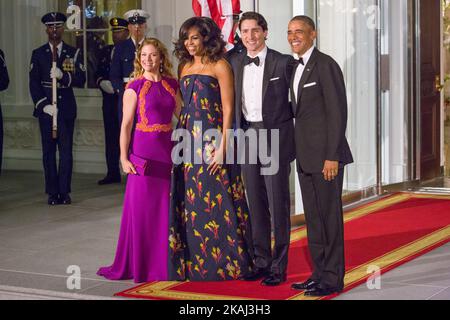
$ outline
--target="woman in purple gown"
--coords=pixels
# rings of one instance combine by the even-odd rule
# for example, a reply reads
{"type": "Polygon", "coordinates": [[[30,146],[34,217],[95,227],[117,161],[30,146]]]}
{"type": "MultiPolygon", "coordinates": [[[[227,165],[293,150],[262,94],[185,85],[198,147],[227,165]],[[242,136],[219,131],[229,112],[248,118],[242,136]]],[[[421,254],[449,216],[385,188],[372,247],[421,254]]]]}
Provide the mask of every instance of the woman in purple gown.
{"type": "Polygon", "coordinates": [[[171,152],[173,145],[171,138],[172,128],[171,121],[173,115],[180,116],[181,100],[177,81],[171,73],[172,68],[167,50],[159,40],[150,37],[144,41],[139,50],[135,62],[134,80],[128,84],[124,96],[123,119],[120,140],[122,169],[128,176],[126,188],[120,234],[115,259],[112,266],[100,268],[97,274],[112,280],[134,279],[135,283],[168,280],[167,267],[168,220],[171,172],[172,165],[171,152]]]}

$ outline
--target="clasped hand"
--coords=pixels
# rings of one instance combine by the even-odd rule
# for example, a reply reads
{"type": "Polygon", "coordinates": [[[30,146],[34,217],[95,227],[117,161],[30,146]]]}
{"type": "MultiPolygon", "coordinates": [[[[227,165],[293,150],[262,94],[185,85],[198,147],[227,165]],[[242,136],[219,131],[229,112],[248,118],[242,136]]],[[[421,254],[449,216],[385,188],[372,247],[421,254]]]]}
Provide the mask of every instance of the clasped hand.
{"type": "Polygon", "coordinates": [[[99,85],[101,89],[105,92],[109,94],[114,94],[115,92],[113,87],[111,81],[107,80],[102,80],[99,85]]]}
{"type": "Polygon", "coordinates": [[[55,115],[57,111],[57,109],[55,105],[47,105],[43,108],[43,112],[51,116],[55,115]]]}
{"type": "Polygon", "coordinates": [[[57,80],[61,80],[63,77],[63,72],[57,67],[52,67],[50,73],[50,78],[52,79],[56,78],[57,80]]]}

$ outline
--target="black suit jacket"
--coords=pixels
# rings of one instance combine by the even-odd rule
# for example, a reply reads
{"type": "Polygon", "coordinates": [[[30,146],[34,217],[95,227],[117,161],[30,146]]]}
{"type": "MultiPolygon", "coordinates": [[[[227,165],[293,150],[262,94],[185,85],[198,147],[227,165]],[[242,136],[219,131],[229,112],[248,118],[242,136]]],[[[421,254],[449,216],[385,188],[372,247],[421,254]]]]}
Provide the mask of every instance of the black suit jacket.
{"type": "MultiPolygon", "coordinates": [[[[294,60],[291,56],[282,54],[269,48],[268,50],[265,62],[262,95],[262,111],[264,126],[267,129],[278,129],[280,134],[279,149],[280,153],[279,164],[287,164],[292,162],[295,158],[293,115],[289,100],[289,86],[294,65],[294,60]]],[[[230,55],[228,59],[232,67],[234,75],[235,91],[235,124],[237,129],[241,128],[245,128],[245,120],[242,110],[242,92],[243,88],[244,60],[247,54],[245,49],[241,53],[230,55]]],[[[272,144],[269,139],[269,149],[272,150],[272,144]]]]}
{"type": "Polygon", "coordinates": [[[322,173],[325,160],[339,161],[341,166],[354,162],[345,134],[347,122],[347,102],[345,85],[342,72],[338,64],[328,55],[322,53],[315,48],[306,66],[300,82],[297,101],[294,94],[293,87],[295,75],[295,69],[292,75],[291,84],[291,94],[292,108],[295,115],[295,139],[297,159],[302,170],[307,173],[322,173]]]}

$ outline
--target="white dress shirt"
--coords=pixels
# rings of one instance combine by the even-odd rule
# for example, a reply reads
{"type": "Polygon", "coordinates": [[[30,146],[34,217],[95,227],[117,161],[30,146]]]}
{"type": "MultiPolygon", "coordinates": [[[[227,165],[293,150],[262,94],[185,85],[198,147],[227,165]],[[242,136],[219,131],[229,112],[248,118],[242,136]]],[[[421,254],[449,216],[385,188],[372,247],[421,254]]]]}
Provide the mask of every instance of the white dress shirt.
{"type": "MultiPolygon", "coordinates": [[[[260,60],[259,66],[257,66],[253,63],[244,67],[243,81],[242,104],[243,115],[248,122],[263,122],[262,111],[262,99],[263,101],[262,93],[265,62],[268,50],[266,46],[257,56],[260,60]]],[[[250,57],[255,59],[256,57],[250,57]]]]}
{"type": "MultiPolygon", "coordinates": [[[[60,42],[57,46],[57,52],[59,58],[61,55],[63,44],[63,42],[60,42]]],[[[52,53],[53,51],[53,46],[49,41],[49,45],[50,47],[52,53]]]]}
{"type": "MultiPolygon", "coordinates": [[[[315,47],[313,45],[301,58],[303,58],[304,64],[305,65],[299,64],[295,74],[293,86],[296,101],[298,101],[298,87],[302,77],[305,67],[307,64],[313,52],[315,47]]],[[[294,55],[295,58],[300,58],[295,54],[294,55]]]]}
{"type": "MultiPolygon", "coordinates": [[[[138,48],[137,44],[136,46],[136,41],[132,36],[131,38],[135,46],[135,48],[138,48]]],[[[145,39],[145,36],[139,43],[139,48],[141,46],[145,39]]]]}

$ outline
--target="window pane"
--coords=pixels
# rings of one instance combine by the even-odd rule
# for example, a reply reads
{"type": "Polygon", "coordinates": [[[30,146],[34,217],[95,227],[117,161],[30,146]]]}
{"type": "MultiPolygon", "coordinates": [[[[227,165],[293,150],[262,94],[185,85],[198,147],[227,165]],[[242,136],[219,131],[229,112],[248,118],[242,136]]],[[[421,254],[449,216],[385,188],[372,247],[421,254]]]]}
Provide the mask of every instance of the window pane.
{"type": "Polygon", "coordinates": [[[63,37],[63,41],[67,44],[71,46],[80,49],[82,53],[84,49],[84,41],[83,32],[79,31],[72,31],[66,30],[64,33],[63,37]]]}
{"type": "Polygon", "coordinates": [[[123,17],[124,13],[132,9],[141,8],[141,0],[68,0],[66,1],[59,1],[58,6],[58,11],[66,13],[69,6],[74,5],[78,6],[81,11],[80,21],[81,23],[81,29],[76,31],[66,30],[63,40],[68,44],[82,50],[87,68],[86,75],[87,79],[86,88],[97,88],[95,76],[98,64],[98,57],[101,50],[105,45],[112,44],[112,38],[109,29],[109,20],[114,17],[123,17]],[[86,41],[86,49],[84,43],[86,41]]]}

